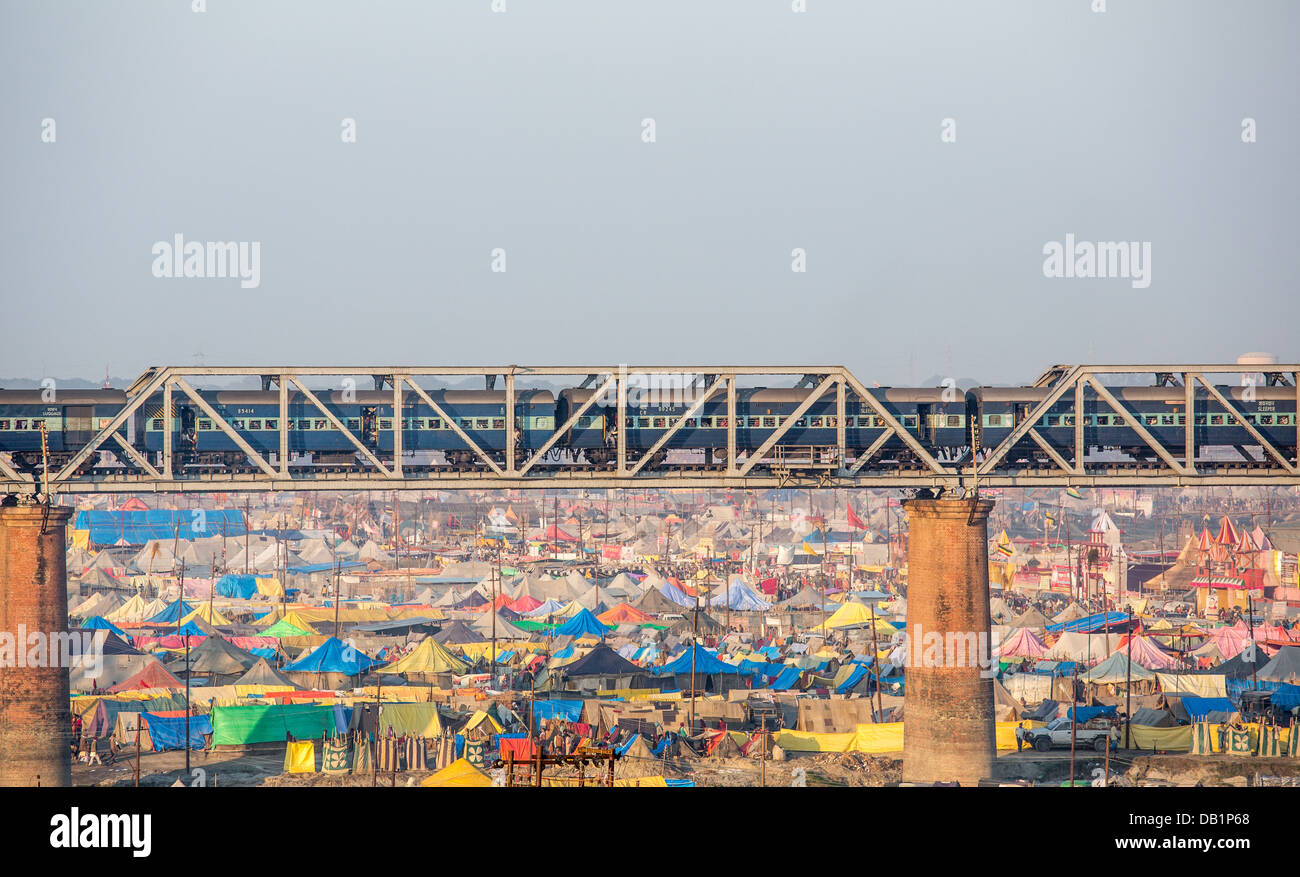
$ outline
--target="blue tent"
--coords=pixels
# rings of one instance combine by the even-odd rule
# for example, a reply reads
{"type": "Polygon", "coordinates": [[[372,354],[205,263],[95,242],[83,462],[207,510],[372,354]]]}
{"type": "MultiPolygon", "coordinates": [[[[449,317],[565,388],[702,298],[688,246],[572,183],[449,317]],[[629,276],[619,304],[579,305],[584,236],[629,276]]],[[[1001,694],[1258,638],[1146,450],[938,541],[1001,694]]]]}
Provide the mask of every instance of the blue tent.
{"type": "MultiPolygon", "coordinates": [[[[1273,706],[1288,710],[1300,706],[1300,686],[1284,683],[1280,683],[1271,696],[1271,702],[1273,706]]],[[[1188,698],[1184,698],[1182,703],[1186,706],[1188,698]]],[[[1192,709],[1188,708],[1189,715],[1192,709]]]]}
{"type": "Polygon", "coordinates": [[[169,631],[168,636],[173,634],[182,636],[187,635],[194,637],[204,637],[209,636],[207,632],[198,626],[195,620],[191,620],[182,626],[176,631],[169,631]]]}
{"type": "Polygon", "coordinates": [[[680,606],[692,608],[696,605],[695,599],[687,595],[680,589],[670,582],[666,582],[658,588],[660,594],[670,601],[680,606]]]}
{"type": "Polygon", "coordinates": [[[226,574],[221,577],[216,584],[216,592],[219,596],[241,599],[251,599],[257,592],[256,576],[243,574],[226,574]]]}
{"type": "MultiPolygon", "coordinates": [[[[1213,712],[1231,713],[1235,711],[1231,701],[1226,697],[1192,697],[1184,696],[1181,702],[1189,717],[1193,721],[1204,721],[1208,713],[1213,712]]],[[[1278,705],[1276,692],[1272,699],[1273,705],[1278,705]]]]}
{"type": "Polygon", "coordinates": [[[179,600],[171,603],[155,616],[147,619],[145,623],[155,624],[176,623],[183,617],[193,612],[196,607],[179,600]]]}
{"type": "Polygon", "coordinates": [[[710,675],[715,674],[738,674],[740,670],[737,666],[724,662],[717,658],[717,653],[694,644],[671,662],[658,669],[659,675],[691,674],[692,670],[692,652],[694,652],[694,671],[698,674],[710,675]]]}
{"type": "Polygon", "coordinates": [[[787,690],[799,682],[802,672],[798,667],[789,666],[769,685],[773,690],[780,691],[787,690]]]}
{"type": "Polygon", "coordinates": [[[245,524],[242,510],[230,509],[205,509],[201,510],[87,510],[77,512],[74,528],[78,530],[89,530],[89,543],[109,546],[123,540],[126,544],[141,545],[151,540],[173,540],[177,533],[190,538],[225,534],[230,537],[245,536],[245,524]]]}
{"type": "Polygon", "coordinates": [[[283,672],[316,672],[339,673],[351,676],[359,675],[379,663],[355,648],[344,643],[335,637],[331,637],[312,652],[296,661],[281,668],[283,672]]]}
{"type": "Polygon", "coordinates": [[[81,629],[88,630],[95,630],[104,629],[109,630],[124,638],[127,636],[123,631],[101,616],[92,616],[84,620],[81,629]]]}
{"type": "Polygon", "coordinates": [[[586,635],[602,637],[610,630],[596,616],[586,609],[582,609],[564,624],[556,628],[554,632],[554,636],[569,636],[580,637],[586,635]]]}

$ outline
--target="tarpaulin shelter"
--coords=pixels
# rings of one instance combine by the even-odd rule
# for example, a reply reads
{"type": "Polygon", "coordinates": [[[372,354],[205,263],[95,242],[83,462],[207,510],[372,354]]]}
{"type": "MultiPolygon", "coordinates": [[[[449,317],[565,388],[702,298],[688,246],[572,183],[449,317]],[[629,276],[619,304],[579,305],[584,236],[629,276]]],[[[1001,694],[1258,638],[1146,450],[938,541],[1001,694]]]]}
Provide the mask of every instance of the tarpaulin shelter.
{"type": "MultiPolygon", "coordinates": [[[[872,628],[872,610],[866,605],[855,602],[845,602],[823,624],[815,625],[814,630],[828,630],[863,627],[868,629],[872,628]]],[[[896,630],[876,612],[875,617],[875,626],[877,631],[891,636],[896,630]]]]}
{"type": "Polygon", "coordinates": [[[1153,642],[1150,637],[1140,636],[1132,639],[1131,645],[1122,641],[1115,651],[1128,654],[1130,647],[1133,661],[1151,670],[1167,670],[1178,666],[1178,660],[1153,642]]]}
{"type": "Polygon", "coordinates": [[[260,636],[272,637],[278,639],[293,637],[316,635],[314,629],[303,629],[283,618],[282,618],[258,634],[260,636]]]}
{"type": "Polygon", "coordinates": [[[588,654],[561,668],[559,672],[565,681],[565,687],[591,691],[604,690],[618,690],[642,687],[641,683],[649,678],[649,672],[625,659],[604,643],[599,643],[588,654]]]}
{"type": "Polygon", "coordinates": [[[347,727],[339,727],[338,715],[333,704],[262,704],[239,706],[213,706],[210,716],[213,730],[212,746],[243,745],[270,742],[283,742],[289,734],[299,741],[318,738],[327,733],[346,733],[347,727]]]}
{"type": "Polygon", "coordinates": [[[713,607],[726,607],[734,611],[765,611],[771,608],[772,604],[761,597],[742,579],[733,576],[729,582],[717,586],[708,604],[713,607]]]}
{"type": "Polygon", "coordinates": [[[696,604],[695,598],[689,596],[671,581],[666,581],[658,589],[659,593],[669,601],[677,606],[682,607],[693,608],[696,604]]]}
{"type": "Polygon", "coordinates": [[[1009,622],[1008,626],[1014,628],[1046,629],[1050,623],[1049,619],[1038,610],[1032,607],[1014,618],[1009,622]]]}
{"type": "MultiPolygon", "coordinates": [[[[183,714],[162,716],[152,713],[146,712],[141,715],[146,722],[152,750],[157,751],[180,749],[185,748],[187,717],[183,714]]],[[[205,735],[212,734],[213,730],[209,716],[192,714],[188,717],[189,735],[189,749],[202,750],[205,746],[205,735]]]]}
{"type": "Polygon", "coordinates": [[[627,623],[638,624],[650,620],[651,616],[637,609],[628,603],[621,603],[611,608],[597,617],[600,622],[607,625],[615,625],[627,623]]]}
{"type": "Polygon", "coordinates": [[[204,509],[200,510],[86,510],[77,512],[73,525],[75,530],[88,530],[90,545],[114,545],[119,544],[142,545],[151,540],[173,540],[178,533],[188,538],[224,534],[229,537],[242,537],[245,533],[245,523],[242,509],[204,509]]]}
{"type": "Polygon", "coordinates": [[[485,641],[485,637],[462,621],[457,620],[439,630],[433,637],[438,643],[455,645],[481,642],[485,641]]]}
{"type": "Polygon", "coordinates": [[[239,574],[229,573],[222,576],[215,585],[216,593],[220,596],[248,600],[258,593],[258,587],[256,577],[250,574],[239,574]]]}

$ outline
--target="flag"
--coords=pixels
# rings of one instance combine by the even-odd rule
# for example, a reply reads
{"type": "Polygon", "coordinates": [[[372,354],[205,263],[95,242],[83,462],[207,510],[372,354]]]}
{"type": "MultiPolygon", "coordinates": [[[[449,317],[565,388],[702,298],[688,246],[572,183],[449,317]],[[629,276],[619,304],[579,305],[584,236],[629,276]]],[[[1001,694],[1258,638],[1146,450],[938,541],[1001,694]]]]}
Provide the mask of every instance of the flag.
{"type": "Polygon", "coordinates": [[[1081,499],[1083,498],[1080,492],[1075,488],[1071,486],[1066,488],[1066,494],[1071,497],[1077,499],[1081,499]]]}
{"type": "Polygon", "coordinates": [[[1014,550],[1010,545],[1000,543],[996,546],[998,553],[1005,557],[1013,556],[1014,550]]]}
{"type": "Polygon", "coordinates": [[[1048,527],[1055,527],[1057,522],[1055,518],[1051,512],[1045,512],[1045,522],[1048,527]]]}
{"type": "Polygon", "coordinates": [[[518,523],[519,519],[514,511],[512,506],[508,506],[507,511],[505,514],[505,519],[518,523]]]}
{"type": "Polygon", "coordinates": [[[848,522],[853,528],[867,530],[867,524],[862,521],[854,512],[850,505],[847,508],[847,516],[848,522]]]}
{"type": "Polygon", "coordinates": [[[817,553],[805,539],[802,545],[802,549],[805,554],[810,555],[816,556],[817,553]]]}

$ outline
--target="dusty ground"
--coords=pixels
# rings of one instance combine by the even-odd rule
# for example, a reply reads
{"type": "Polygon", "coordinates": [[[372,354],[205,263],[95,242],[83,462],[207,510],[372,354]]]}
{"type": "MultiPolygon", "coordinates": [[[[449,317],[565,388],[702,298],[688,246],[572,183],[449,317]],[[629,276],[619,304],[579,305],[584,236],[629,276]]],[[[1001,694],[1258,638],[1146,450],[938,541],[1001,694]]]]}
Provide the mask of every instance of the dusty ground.
{"type": "MultiPolygon", "coordinates": [[[[656,776],[693,780],[699,787],[788,787],[799,784],[811,787],[880,787],[900,780],[902,752],[882,755],[812,753],[789,756],[785,761],[767,761],[763,767],[756,758],[676,758],[666,763],[661,760],[622,760],[616,764],[616,778],[656,776]]],[[[200,783],[210,786],[414,786],[431,772],[407,772],[375,778],[316,774],[287,775],[282,772],[283,752],[191,754],[191,774],[186,775],[184,752],[144,753],[141,760],[141,786],[169,786],[180,780],[189,785],[200,783]]],[[[1116,786],[1249,786],[1273,783],[1272,777],[1300,778],[1300,760],[1230,756],[1201,757],[1113,753],[1110,763],[1110,783],[1116,786]]],[[[1070,779],[1069,751],[1046,753],[999,753],[996,777],[1003,781],[1027,781],[1035,785],[1061,785],[1070,779]]],[[[109,767],[73,765],[73,784],[81,786],[133,785],[134,781],[134,754],[109,767]]],[[[1091,752],[1075,760],[1074,775],[1080,785],[1100,776],[1104,759],[1091,752]]],[[[576,776],[576,771],[557,771],[554,776],[576,776]]]]}

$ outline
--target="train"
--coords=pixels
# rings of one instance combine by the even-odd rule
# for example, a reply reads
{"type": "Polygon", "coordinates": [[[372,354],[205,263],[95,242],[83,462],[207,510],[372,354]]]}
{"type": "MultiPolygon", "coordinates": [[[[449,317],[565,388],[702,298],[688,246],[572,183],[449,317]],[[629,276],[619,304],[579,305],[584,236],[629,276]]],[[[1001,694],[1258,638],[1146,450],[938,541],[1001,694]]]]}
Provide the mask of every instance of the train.
{"type": "MultiPolygon", "coordinates": [[[[441,454],[446,467],[463,470],[484,465],[463,436],[500,464],[505,462],[508,441],[514,442],[517,462],[535,453],[590,400],[591,404],[548,449],[547,464],[610,468],[616,463],[616,400],[591,397],[597,390],[576,387],[559,390],[531,389],[515,393],[514,436],[508,438],[505,391],[426,389],[445,417],[415,393],[405,393],[399,424],[403,457],[441,454]]],[[[964,391],[949,387],[882,387],[872,393],[905,431],[938,459],[958,460],[999,447],[1051,392],[1047,387],[977,387],[964,391]]],[[[115,389],[64,391],[0,390],[0,451],[18,471],[37,472],[44,465],[60,469],[124,408],[127,393],[115,389]]],[[[286,425],[291,467],[343,470],[365,467],[364,455],[337,425],[344,425],[374,456],[390,459],[395,447],[392,392],[340,391],[315,394],[331,415],[325,415],[302,392],[289,392],[286,425]]],[[[161,392],[146,400],[101,448],[130,470],[135,467],[125,445],[153,464],[160,464],[169,431],[175,471],[252,468],[246,452],[188,395],[176,392],[171,417],[164,416],[161,392]]],[[[1119,386],[1106,388],[1142,427],[1175,455],[1183,452],[1189,416],[1196,446],[1246,447],[1259,444],[1242,422],[1203,387],[1196,388],[1190,412],[1184,388],[1176,386],[1119,386]]],[[[710,398],[659,448],[659,441],[694,402],[680,395],[627,406],[624,411],[629,464],[655,450],[649,465],[663,464],[671,451],[695,451],[705,467],[725,466],[729,412],[725,393],[710,398]]],[[[205,406],[228,422],[245,443],[269,460],[279,455],[281,410],[278,391],[200,390],[205,406]]],[[[825,392],[811,404],[791,428],[764,451],[765,464],[796,468],[838,458],[838,411],[835,391],[825,392]]],[[[1296,388],[1291,386],[1223,386],[1216,388],[1262,436],[1294,463],[1297,449],[1296,388]]],[[[735,391],[736,447],[739,456],[759,452],[777,429],[815,391],[805,388],[742,388],[735,391]]],[[[845,400],[845,452],[851,460],[874,448],[868,471],[916,464],[900,435],[884,438],[887,421],[850,391],[845,400]]],[[[1083,403],[1085,453],[1117,450],[1140,461],[1155,459],[1155,451],[1094,389],[1086,388],[1083,403]]],[[[1033,430],[1066,459],[1074,457],[1074,397],[1070,392],[1040,416],[1033,430]]],[[[1007,462],[1042,463],[1050,456],[1027,434],[1011,449],[1007,462]]],[[[90,455],[81,472],[99,465],[99,455],[90,455]]]]}

